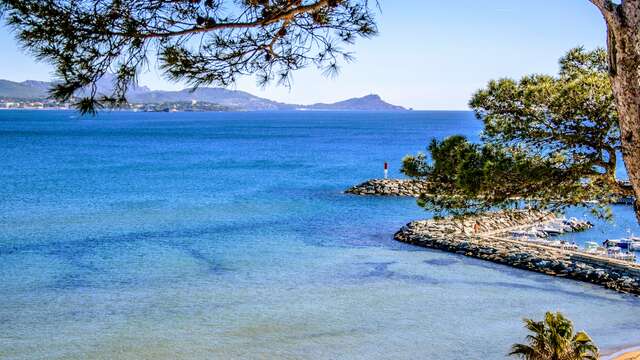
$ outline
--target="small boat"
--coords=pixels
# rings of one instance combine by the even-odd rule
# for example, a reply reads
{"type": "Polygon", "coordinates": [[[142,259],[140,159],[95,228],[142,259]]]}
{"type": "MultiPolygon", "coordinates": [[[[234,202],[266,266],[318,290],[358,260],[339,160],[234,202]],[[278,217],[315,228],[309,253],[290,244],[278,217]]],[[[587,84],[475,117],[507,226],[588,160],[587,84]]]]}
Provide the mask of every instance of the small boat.
{"type": "Polygon", "coordinates": [[[611,239],[606,240],[603,244],[607,247],[620,247],[621,249],[634,250],[640,250],[640,239],[635,238],[631,237],[633,238],[611,239]]]}
{"type": "Polygon", "coordinates": [[[531,238],[527,238],[526,241],[532,243],[542,245],[549,245],[549,242],[551,241],[541,238],[533,237],[531,238]]]}
{"type": "Polygon", "coordinates": [[[634,251],[640,251],[640,237],[634,236],[630,236],[628,239],[631,241],[629,245],[629,250],[634,251]]]}
{"type": "Polygon", "coordinates": [[[521,230],[518,230],[510,232],[510,236],[514,238],[526,238],[531,236],[531,234],[527,231],[521,230]]]}
{"type": "Polygon", "coordinates": [[[597,242],[593,241],[587,241],[585,244],[585,249],[596,248],[600,247],[597,242]]]}
{"type": "Polygon", "coordinates": [[[547,241],[547,246],[558,248],[565,250],[578,250],[579,247],[575,244],[566,242],[566,241],[555,240],[553,241],[547,241]]]}
{"type": "Polygon", "coordinates": [[[608,248],[607,256],[610,258],[627,261],[634,261],[637,259],[636,258],[635,254],[631,253],[622,252],[622,248],[616,246],[608,248]]]}
{"type": "Polygon", "coordinates": [[[560,230],[564,233],[565,232],[570,232],[574,231],[574,229],[571,224],[571,221],[563,218],[564,219],[559,219],[551,222],[551,225],[556,228],[560,230]]]}
{"type": "Polygon", "coordinates": [[[512,237],[517,238],[537,238],[541,236],[540,232],[532,230],[515,230],[510,233],[512,237]]]}
{"type": "Polygon", "coordinates": [[[619,248],[623,248],[622,240],[620,239],[608,239],[603,242],[603,246],[607,248],[613,248],[617,247],[619,248]]]}
{"type": "Polygon", "coordinates": [[[570,227],[572,229],[567,231],[580,231],[585,230],[590,228],[594,225],[588,221],[584,220],[580,220],[574,217],[573,217],[569,219],[562,219],[562,223],[566,226],[570,227]]]}
{"type": "Polygon", "coordinates": [[[514,237],[522,237],[529,236],[529,232],[528,231],[520,230],[515,230],[510,232],[510,235],[514,237]]]}
{"type": "Polygon", "coordinates": [[[569,243],[565,241],[563,241],[563,249],[572,250],[579,250],[579,246],[575,243],[569,243]]]}
{"type": "Polygon", "coordinates": [[[559,235],[564,233],[564,230],[559,227],[551,225],[548,225],[540,229],[542,231],[550,235],[550,236],[559,235]]]}
{"type": "Polygon", "coordinates": [[[605,256],[608,254],[607,249],[601,246],[596,242],[592,241],[588,241],[585,245],[584,251],[592,255],[605,256]]]}
{"type": "Polygon", "coordinates": [[[636,255],[631,253],[621,253],[613,256],[609,256],[610,258],[614,258],[614,259],[632,262],[635,262],[636,260],[636,255]]]}
{"type": "Polygon", "coordinates": [[[589,241],[585,243],[585,251],[601,249],[605,249],[605,248],[600,246],[597,242],[593,241],[589,241]]]}

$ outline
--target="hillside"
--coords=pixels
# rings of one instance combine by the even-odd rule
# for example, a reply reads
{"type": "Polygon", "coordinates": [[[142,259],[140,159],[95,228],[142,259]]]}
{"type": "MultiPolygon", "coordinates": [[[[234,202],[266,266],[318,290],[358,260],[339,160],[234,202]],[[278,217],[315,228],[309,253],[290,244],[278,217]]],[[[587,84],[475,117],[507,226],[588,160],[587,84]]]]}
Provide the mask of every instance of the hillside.
{"type": "Polygon", "coordinates": [[[358,98],[354,98],[334,103],[328,104],[320,103],[307,106],[303,106],[303,108],[313,110],[354,110],[377,111],[391,111],[406,110],[405,108],[387,103],[381,99],[379,95],[372,94],[358,98]]]}
{"type": "MultiPolygon", "coordinates": [[[[144,86],[137,86],[130,89],[127,95],[128,101],[133,104],[201,103],[215,104],[217,109],[221,108],[242,111],[310,110],[353,110],[376,111],[391,111],[406,110],[405,108],[387,103],[377,95],[368,95],[363,97],[350,99],[334,103],[318,103],[310,105],[287,104],[256,96],[244,91],[205,87],[196,89],[185,89],[177,91],[170,91],[152,90],[144,86]]],[[[41,100],[48,96],[48,90],[52,83],[32,80],[21,82],[14,82],[6,80],[0,80],[0,99],[41,100]]],[[[108,93],[112,79],[106,78],[98,82],[98,93],[108,93]]],[[[83,96],[82,90],[77,96],[83,96]]]]}
{"type": "Polygon", "coordinates": [[[243,91],[231,90],[220,88],[199,88],[195,90],[191,89],[186,89],[178,91],[158,91],[138,92],[134,94],[129,94],[128,100],[133,103],[153,103],[176,102],[184,102],[191,101],[215,103],[222,106],[243,110],[255,111],[258,110],[289,110],[294,109],[293,105],[284,104],[258,97],[243,91]]]}
{"type": "Polygon", "coordinates": [[[47,89],[43,87],[41,82],[32,81],[18,82],[14,82],[6,80],[0,80],[0,98],[30,99],[39,99],[47,97],[47,89]]]}

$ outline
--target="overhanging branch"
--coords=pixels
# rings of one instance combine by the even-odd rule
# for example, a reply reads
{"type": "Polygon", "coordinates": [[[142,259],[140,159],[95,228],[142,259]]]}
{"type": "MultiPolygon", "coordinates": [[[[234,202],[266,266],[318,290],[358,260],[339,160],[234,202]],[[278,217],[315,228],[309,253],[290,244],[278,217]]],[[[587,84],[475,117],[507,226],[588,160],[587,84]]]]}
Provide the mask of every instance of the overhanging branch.
{"type": "MultiPolygon", "coordinates": [[[[191,28],[177,31],[156,32],[142,33],[137,35],[137,37],[146,39],[157,38],[166,38],[214,31],[228,29],[244,29],[270,25],[282,21],[289,21],[298,15],[302,14],[311,13],[319,10],[326,6],[329,6],[329,0],[320,0],[312,4],[298,6],[283,12],[274,14],[273,16],[249,22],[227,22],[217,23],[201,27],[195,26],[191,28]]],[[[125,36],[129,34],[119,32],[115,32],[110,35],[125,36]]]]}

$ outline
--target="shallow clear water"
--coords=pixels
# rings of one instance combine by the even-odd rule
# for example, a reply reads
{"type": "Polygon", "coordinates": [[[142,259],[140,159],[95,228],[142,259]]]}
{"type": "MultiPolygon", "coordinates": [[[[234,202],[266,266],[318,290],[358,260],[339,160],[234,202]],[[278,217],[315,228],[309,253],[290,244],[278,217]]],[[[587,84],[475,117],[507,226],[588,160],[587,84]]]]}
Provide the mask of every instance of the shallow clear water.
{"type": "Polygon", "coordinates": [[[0,358],[13,359],[178,359],[416,359],[502,359],[512,343],[523,340],[522,317],[541,317],[546,310],[562,310],[604,348],[640,343],[640,300],[591,285],[540,275],[446,253],[411,247],[392,241],[392,234],[406,222],[429,216],[410,199],[357,197],[341,194],[346,187],[381,174],[382,163],[389,160],[395,177],[401,157],[424,148],[429,139],[462,132],[476,139],[481,126],[468,112],[338,113],[331,112],[166,114],[106,113],[94,119],[78,118],[71,112],[0,111],[0,301],[0,358]]]}

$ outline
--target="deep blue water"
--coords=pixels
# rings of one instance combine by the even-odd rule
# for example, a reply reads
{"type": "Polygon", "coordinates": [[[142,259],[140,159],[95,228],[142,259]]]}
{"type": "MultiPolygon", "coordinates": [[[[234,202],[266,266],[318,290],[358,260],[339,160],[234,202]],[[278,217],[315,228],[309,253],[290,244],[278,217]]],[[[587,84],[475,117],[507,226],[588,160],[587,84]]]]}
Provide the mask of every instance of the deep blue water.
{"type": "MultiPolygon", "coordinates": [[[[640,300],[587,284],[544,276],[450,254],[407,246],[393,241],[392,234],[404,223],[429,216],[410,199],[356,197],[341,192],[353,184],[382,175],[382,163],[388,161],[395,177],[402,156],[424,149],[430,138],[462,133],[476,140],[482,126],[469,112],[339,113],[335,112],[158,114],[132,113],[104,113],[95,118],[79,118],[72,112],[1,111],[0,124],[0,358],[13,359],[418,359],[502,359],[512,343],[523,340],[522,316],[540,318],[546,310],[562,310],[606,349],[640,342],[640,300]]],[[[617,229],[636,226],[627,208],[618,208],[617,229]]]]}

